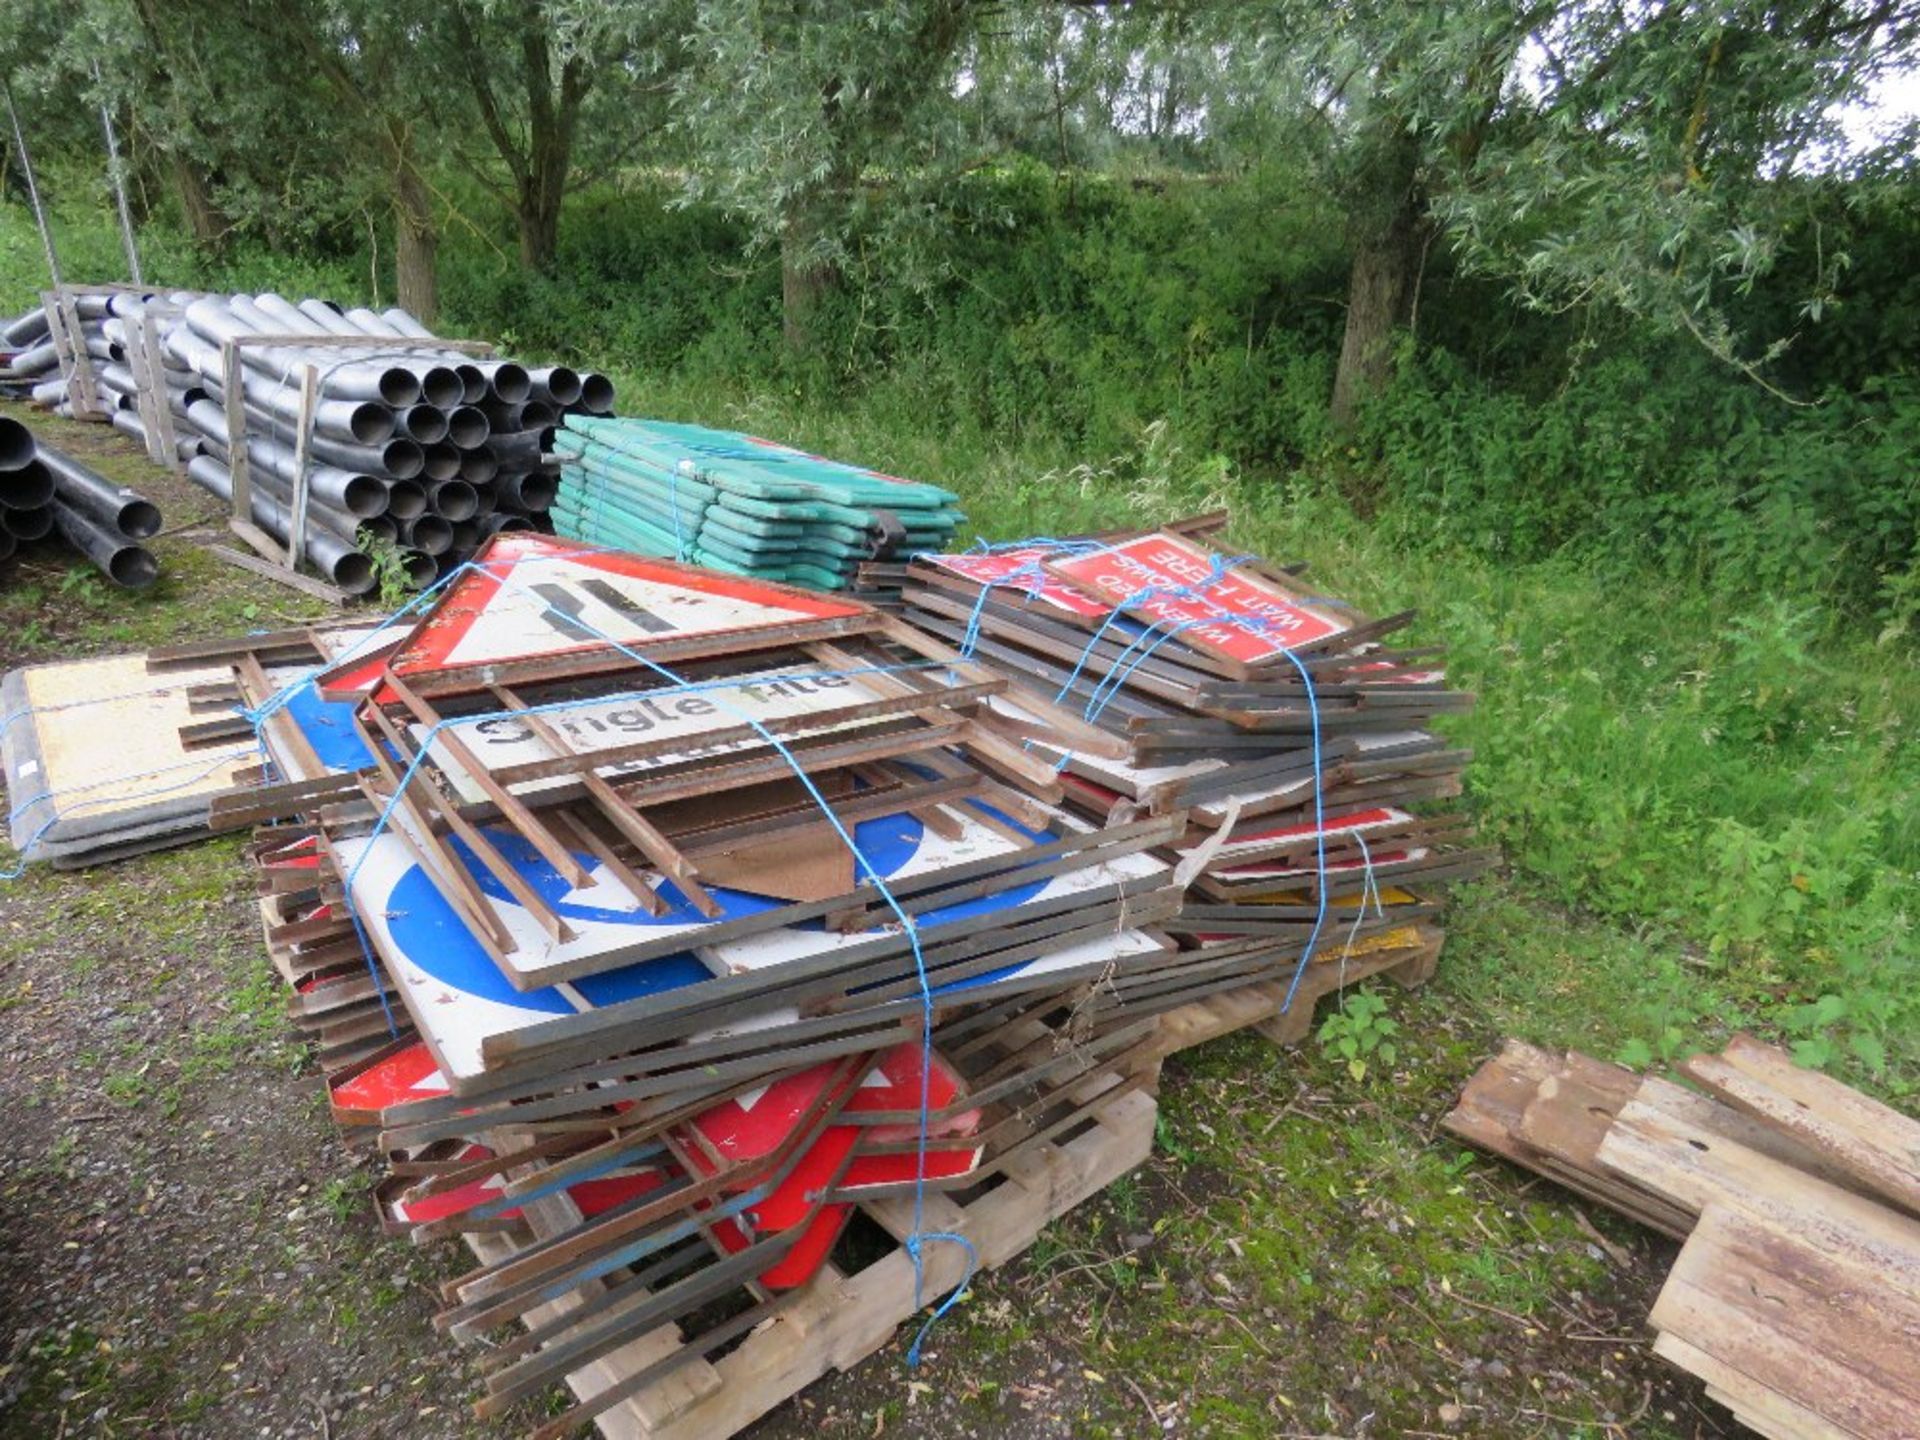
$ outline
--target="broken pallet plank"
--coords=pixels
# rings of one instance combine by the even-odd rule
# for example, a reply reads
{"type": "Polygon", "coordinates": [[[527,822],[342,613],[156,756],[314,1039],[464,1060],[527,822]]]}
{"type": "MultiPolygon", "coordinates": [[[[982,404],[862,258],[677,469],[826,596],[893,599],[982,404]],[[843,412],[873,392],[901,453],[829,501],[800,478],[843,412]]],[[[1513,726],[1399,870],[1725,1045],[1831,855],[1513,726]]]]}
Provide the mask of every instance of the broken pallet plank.
{"type": "Polygon", "coordinates": [[[1803,1227],[1762,1219],[1728,1204],[1705,1207],[1651,1314],[1654,1326],[1705,1352],[1761,1385],[1865,1440],[1920,1440],[1920,1369],[1914,1365],[1914,1337],[1920,1334],[1920,1292],[1912,1283],[1918,1274],[1884,1270],[1870,1257],[1813,1243],[1803,1227]]]}
{"type": "Polygon", "coordinates": [[[1920,1123],[1825,1075],[1796,1066],[1786,1054],[1743,1035],[1735,1037],[1721,1056],[1698,1055],[1681,1066],[1682,1071],[1719,1099],[1794,1140],[1838,1170],[1911,1213],[1920,1214],[1920,1123]]]}

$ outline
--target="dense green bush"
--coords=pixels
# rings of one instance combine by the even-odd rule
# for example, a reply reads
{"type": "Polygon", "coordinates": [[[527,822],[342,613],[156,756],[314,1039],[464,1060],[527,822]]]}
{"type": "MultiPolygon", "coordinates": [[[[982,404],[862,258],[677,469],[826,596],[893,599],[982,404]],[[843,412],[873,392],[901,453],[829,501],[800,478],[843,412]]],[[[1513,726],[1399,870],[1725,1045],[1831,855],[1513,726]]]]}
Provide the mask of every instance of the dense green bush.
{"type": "Polygon", "coordinates": [[[1857,261],[1817,323],[1758,292],[1752,303],[1797,336],[1776,374],[1802,403],[1781,398],[1687,339],[1653,335],[1604,316],[1536,316],[1517,310],[1482,281],[1454,276],[1437,246],[1398,381],[1368,409],[1359,432],[1336,445],[1326,417],[1345,266],[1336,216],[1285,172],[1234,179],[1068,177],[1019,163],[966,177],[926,226],[860,247],[821,323],[819,352],[800,365],[783,353],[775,257],[747,251],[741,229],[656,187],[579,197],[569,212],[556,279],[524,274],[504,247],[456,237],[447,254],[446,304],[453,324],[530,350],[582,355],[617,369],[727,390],[772,390],[860,406],[905,428],[968,435],[1085,458],[1127,451],[1156,423],[1190,453],[1221,455],[1242,473],[1273,482],[1332,463],[1365,509],[1392,503],[1410,519],[1403,543],[1460,547],[1515,561],[1575,552],[1600,565],[1703,578],[1730,592],[1809,595],[1898,629],[1920,605],[1913,569],[1920,514],[1920,341],[1920,282],[1896,252],[1920,232],[1910,204],[1874,196],[1863,214],[1825,216],[1835,238],[1851,233],[1857,261]]]}
{"type": "MultiPolygon", "coordinates": [[[[1127,451],[1156,423],[1188,453],[1221,455],[1241,473],[1272,482],[1332,465],[1363,510],[1393,505],[1409,519],[1403,544],[1453,547],[1515,561],[1573,552],[1593,564],[1703,578],[1734,593],[1807,595],[1899,634],[1914,627],[1920,592],[1913,565],[1920,526],[1920,278],[1907,258],[1920,238],[1920,211],[1899,191],[1855,191],[1845,203],[1810,182],[1807,211],[1825,246],[1850,245],[1844,288],[1815,319],[1792,312],[1793,274],[1750,298],[1767,325],[1794,336],[1774,378],[1812,403],[1789,403],[1685,339],[1653,336],[1606,316],[1537,316],[1517,309],[1482,281],[1455,276],[1436,245],[1397,382],[1367,410],[1358,433],[1335,445],[1326,415],[1345,274],[1339,217],[1299,177],[1277,169],[1232,178],[1057,175],[1027,161],[967,175],[919,228],[894,226],[855,249],[841,289],[817,324],[818,352],[799,364],[781,346],[778,262],[712,209],[679,206],[663,181],[575,196],[566,215],[559,266],[550,277],[521,270],[495,209],[454,187],[462,216],[443,244],[445,328],[716,393],[777,392],[861,408],[901,429],[974,436],[1081,459],[1127,451]]],[[[270,254],[243,246],[209,259],[149,226],[148,265],[158,279],[366,298],[381,268],[358,253],[270,254]]],[[[116,270],[114,238],[97,209],[77,204],[62,239],[76,275],[116,270]]],[[[6,226],[5,274],[30,285],[38,249],[28,226],[6,226]]]]}
{"type": "Polygon", "coordinates": [[[1858,612],[1886,603],[1914,562],[1920,516],[1920,378],[1910,373],[1871,378],[1854,391],[1830,391],[1817,406],[1789,407],[1747,382],[1728,377],[1703,353],[1671,348],[1614,354],[1587,364],[1564,388],[1539,401],[1477,380],[1448,351],[1423,351],[1368,415],[1363,434],[1380,489],[1416,511],[1418,527],[1440,541],[1526,561],[1573,548],[1605,566],[1631,568],[1652,559],[1673,574],[1697,573],[1748,593],[1825,595],[1858,612]]]}

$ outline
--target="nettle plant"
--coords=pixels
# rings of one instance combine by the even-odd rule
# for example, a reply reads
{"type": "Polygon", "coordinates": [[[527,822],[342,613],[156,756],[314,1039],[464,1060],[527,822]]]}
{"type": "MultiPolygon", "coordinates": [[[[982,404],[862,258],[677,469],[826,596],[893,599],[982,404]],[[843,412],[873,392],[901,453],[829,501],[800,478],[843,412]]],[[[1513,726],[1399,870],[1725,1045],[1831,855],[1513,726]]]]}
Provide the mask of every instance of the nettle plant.
{"type": "Polygon", "coordinates": [[[1364,1080],[1373,1061],[1389,1066],[1397,1059],[1397,1046],[1393,1039],[1399,1029],[1398,1023],[1386,1014],[1387,1003],[1383,997],[1370,991],[1355,991],[1346,996],[1342,1005],[1324,1021],[1316,1036],[1324,1054],[1343,1061],[1354,1081],[1364,1080]]]}

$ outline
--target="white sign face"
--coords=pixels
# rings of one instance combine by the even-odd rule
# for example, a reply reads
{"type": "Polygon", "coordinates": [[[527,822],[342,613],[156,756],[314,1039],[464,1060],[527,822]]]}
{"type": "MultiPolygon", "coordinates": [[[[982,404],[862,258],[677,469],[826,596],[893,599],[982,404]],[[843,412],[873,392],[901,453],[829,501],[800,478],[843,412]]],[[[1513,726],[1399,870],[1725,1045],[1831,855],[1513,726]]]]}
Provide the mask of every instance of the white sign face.
{"type": "Polygon", "coordinates": [[[1237,830],[1217,851],[1221,864],[1231,864],[1235,856],[1297,849],[1316,843],[1316,833],[1334,844],[1353,836],[1370,836],[1385,830],[1400,830],[1413,823],[1414,817],[1407,812],[1392,807],[1381,807],[1326,820],[1318,833],[1312,823],[1262,829],[1248,827],[1237,830]]]}
{"type": "Polygon", "coordinates": [[[1432,741],[1434,737],[1431,733],[1423,730],[1409,730],[1393,732],[1363,732],[1353,737],[1358,749],[1362,754],[1385,749],[1413,746],[1432,741]]]}
{"type": "MultiPolygon", "coordinates": [[[[1227,769],[1227,762],[1209,759],[1177,765],[1143,766],[1063,750],[1036,739],[1030,743],[1035,753],[1057,764],[1064,760],[1066,770],[1138,802],[1159,786],[1203,776],[1227,769]]],[[[1271,810],[1288,808],[1310,797],[1314,788],[1310,775],[1272,787],[1236,791],[1198,803],[1189,811],[1193,821],[1210,826],[1220,826],[1237,802],[1239,813],[1249,816],[1271,810]]]]}
{"type": "MultiPolygon", "coordinates": [[[[1227,769],[1227,761],[1207,759],[1174,765],[1144,766],[1083,754],[1036,739],[1028,742],[1035,753],[1076,775],[1139,801],[1159,786],[1196,778],[1227,769]]],[[[1194,805],[1189,813],[1194,822],[1211,827],[1223,824],[1237,804],[1239,815],[1249,817],[1302,804],[1314,793],[1311,775],[1272,786],[1238,790],[1207,799],[1194,805]]],[[[1412,746],[1433,740],[1430,732],[1419,730],[1389,732],[1364,732],[1351,738],[1362,756],[1385,749],[1412,746]]],[[[1037,725],[1036,717],[1002,695],[989,698],[988,706],[1016,720],[1037,725]]],[[[1298,743],[1303,755],[1310,754],[1310,741],[1302,736],[1298,743]]]]}
{"type": "MultiPolygon", "coordinates": [[[[1317,879],[1321,872],[1317,864],[1294,867],[1269,865],[1256,862],[1232,867],[1218,872],[1219,878],[1234,882],[1262,880],[1317,879]]],[[[1427,847],[1415,847],[1407,850],[1373,854],[1369,859],[1358,857],[1328,862],[1324,871],[1331,877],[1363,872],[1372,867],[1392,863],[1415,862],[1425,859],[1431,852],[1427,847]]]]}
{"type": "MultiPolygon", "coordinates": [[[[1212,759],[1166,766],[1137,766],[1122,760],[1085,755],[1036,738],[1027,743],[1035,753],[1056,765],[1064,758],[1069,771],[1118,791],[1132,799],[1139,799],[1150,790],[1165,783],[1194,777],[1225,768],[1226,762],[1212,759]]],[[[1003,695],[993,695],[986,700],[989,708],[1026,725],[1040,727],[1045,724],[1038,716],[1003,695]]]]}
{"type": "MultiPolygon", "coordinates": [[[[688,952],[578,977],[562,989],[548,985],[542,973],[658,938],[676,938],[696,947],[709,923],[662,884],[669,910],[656,918],[636,909],[628,891],[602,868],[594,868],[585,887],[572,888],[507,832],[489,833],[576,933],[574,940],[556,944],[477,862],[468,869],[519,946],[501,967],[485,952],[395,832],[334,844],[355,908],[417,1026],[456,1089],[484,1074],[481,1047],[487,1038],[589,1009],[702,983],[715,973],[688,952]]],[[[961,834],[948,840],[905,815],[861,822],[853,833],[876,872],[895,879],[1014,851],[1014,842],[961,805],[947,811],[961,822],[961,834]]],[[[1138,854],[1021,886],[1016,873],[1002,892],[922,915],[924,928],[1004,923],[1007,910],[1166,870],[1162,861],[1138,854]]],[[[746,973],[871,942],[877,932],[848,934],[792,926],[711,947],[713,961],[724,973],[746,973]]],[[[729,918],[758,913],[783,902],[717,887],[710,892],[729,918]]],[[[1124,931],[1090,946],[1099,955],[1119,955],[1154,946],[1135,932],[1124,931]]],[[[1023,973],[1047,973],[1064,968],[1090,947],[1082,946],[1021,967],[1023,973]]],[[[788,1024],[793,1014],[775,1009],[759,1024],[788,1024]]],[[[747,1017],[728,1022],[735,1032],[756,1022],[747,1017]]],[[[397,811],[389,826],[404,827],[405,817],[397,811]]]]}
{"type": "MultiPolygon", "coordinates": [[[[764,744],[758,736],[702,745],[700,736],[738,726],[822,713],[886,698],[881,692],[852,675],[774,669],[724,683],[697,684],[678,691],[618,696],[560,709],[541,709],[538,718],[578,754],[590,754],[643,741],[681,741],[663,755],[611,763],[597,769],[602,776],[615,777],[764,744]]],[[[508,712],[458,721],[447,726],[490,771],[557,758],[555,750],[528,722],[508,712]]],[[[481,803],[485,793],[434,742],[434,759],[451,779],[462,802],[481,803]]],[[[857,719],[809,728],[795,735],[834,732],[882,722],[857,719]]],[[[568,783],[564,776],[515,788],[523,794],[568,783]]],[[[414,725],[415,740],[424,742],[429,727],[414,725]]]]}

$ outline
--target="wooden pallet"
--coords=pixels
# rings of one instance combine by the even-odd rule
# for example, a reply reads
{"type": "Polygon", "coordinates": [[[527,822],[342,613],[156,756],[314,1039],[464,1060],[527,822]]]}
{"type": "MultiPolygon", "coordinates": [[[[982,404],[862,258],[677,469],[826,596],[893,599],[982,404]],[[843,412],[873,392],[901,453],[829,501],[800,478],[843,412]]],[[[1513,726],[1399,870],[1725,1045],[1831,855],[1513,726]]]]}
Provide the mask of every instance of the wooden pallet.
{"type": "Polygon", "coordinates": [[[1417,988],[1433,977],[1445,936],[1437,927],[1421,925],[1417,947],[1391,949],[1347,959],[1344,964],[1331,961],[1310,963],[1293,997],[1292,1004],[1284,1009],[1288,985],[1282,980],[1231,990],[1170,1012],[1161,1018],[1161,1056],[1169,1055],[1246,1028],[1254,1028],[1277,1046],[1288,1047],[1299,1043],[1311,1033],[1318,1004],[1322,997],[1380,974],[1407,988],[1417,988]]]}
{"type": "Polygon", "coordinates": [[[1920,1380],[1911,1361],[1920,1318],[1920,1124],[1745,1037],[1735,1037],[1721,1056],[1696,1056],[1679,1068],[1702,1089],[1685,1088],[1657,1075],[1640,1076],[1571,1051],[1561,1056],[1512,1041],[1476,1075],[1444,1125],[1451,1133],[1685,1240],[1650,1315],[1656,1353],[1695,1377],[1747,1427],[1777,1440],[1920,1440],[1920,1380]]]}
{"type": "MultiPolygon", "coordinates": [[[[913,1260],[902,1242],[856,1271],[828,1267],[730,1352],[711,1362],[695,1357],[599,1416],[596,1423],[605,1440],[725,1440],[829,1372],[847,1370],[885,1347],[918,1311],[913,1260]]],[[[1077,1132],[1023,1154],[977,1192],[961,1196],[930,1192],[925,1196],[921,1230],[962,1235],[973,1245],[979,1270],[994,1269],[1028,1249],[1047,1225],[1145,1161],[1151,1152],[1158,1109],[1152,1096],[1136,1087],[1098,1105],[1077,1132]]],[[[666,1325],[568,1377],[569,1388],[584,1402],[670,1356],[682,1343],[678,1328],[666,1325]]],[[[508,1258],[531,1239],[559,1232],[574,1222],[563,1195],[527,1207],[528,1234],[471,1234],[466,1242],[483,1264],[508,1258]]],[[[949,1293],[963,1278],[967,1258],[959,1245],[934,1241],[923,1249],[922,1307],[949,1293]]],[[[914,1201],[903,1197],[868,1201],[859,1209],[899,1243],[914,1232],[914,1201]]],[[[582,1302],[571,1295],[527,1315],[528,1324],[540,1323],[582,1302]]]]}

